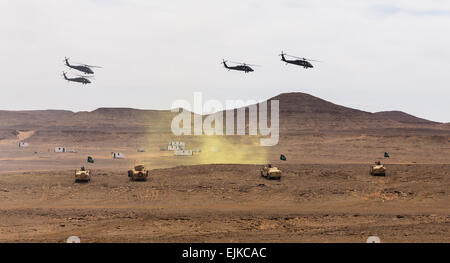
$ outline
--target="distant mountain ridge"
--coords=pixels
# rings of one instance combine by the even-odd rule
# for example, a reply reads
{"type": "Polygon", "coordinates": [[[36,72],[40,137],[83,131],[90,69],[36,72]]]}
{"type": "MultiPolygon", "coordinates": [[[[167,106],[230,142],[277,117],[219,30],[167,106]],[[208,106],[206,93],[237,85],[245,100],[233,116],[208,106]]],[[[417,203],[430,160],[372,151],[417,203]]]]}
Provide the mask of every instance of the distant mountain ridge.
{"type": "Polygon", "coordinates": [[[401,111],[384,111],[380,112],[376,112],[375,115],[376,115],[402,123],[423,124],[441,124],[438,122],[436,122],[417,117],[406,113],[401,111]]]}
{"type": "MultiPolygon", "coordinates": [[[[144,110],[129,108],[100,108],[90,112],[85,111],[79,112],[60,110],[14,111],[0,111],[0,138],[11,138],[16,130],[36,130],[35,136],[51,135],[55,136],[71,132],[95,134],[108,133],[169,133],[172,118],[179,113],[168,110],[144,110]]],[[[440,129],[446,130],[450,128],[450,124],[441,124],[413,116],[403,112],[395,111],[372,113],[338,105],[333,103],[305,93],[296,92],[294,93],[283,93],[268,100],[279,100],[280,113],[279,117],[281,134],[292,135],[308,132],[313,133],[353,131],[414,128],[427,129],[440,129]]]]}
{"type": "Polygon", "coordinates": [[[370,129],[378,129],[388,127],[400,127],[403,125],[395,121],[378,116],[372,113],[351,108],[339,105],[333,103],[305,93],[295,92],[297,93],[283,93],[268,100],[279,100],[280,106],[280,125],[285,133],[291,133],[294,131],[314,131],[318,132],[370,129]]]}

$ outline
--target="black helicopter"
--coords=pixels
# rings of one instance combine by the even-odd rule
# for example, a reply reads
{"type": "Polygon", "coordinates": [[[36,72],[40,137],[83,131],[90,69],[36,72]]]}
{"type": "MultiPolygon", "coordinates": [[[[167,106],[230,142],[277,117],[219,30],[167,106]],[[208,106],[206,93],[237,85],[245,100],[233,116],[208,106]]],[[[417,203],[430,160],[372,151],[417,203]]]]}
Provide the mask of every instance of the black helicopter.
{"type": "Polygon", "coordinates": [[[227,61],[223,60],[222,63],[226,69],[231,70],[243,71],[246,73],[255,71],[249,66],[259,66],[257,65],[248,64],[244,63],[236,62],[229,61],[230,62],[238,65],[236,66],[228,66],[227,63],[228,61],[227,61]]]}
{"type": "Polygon", "coordinates": [[[73,78],[69,78],[66,76],[66,72],[63,72],[64,79],[65,79],[70,82],[78,82],[83,84],[83,85],[91,83],[91,81],[87,78],[90,78],[90,76],[80,76],[73,78]]]}
{"type": "Polygon", "coordinates": [[[292,56],[287,54],[282,51],[280,55],[282,61],[286,62],[287,65],[288,63],[304,67],[305,69],[314,67],[310,62],[310,61],[321,62],[321,61],[309,59],[292,56]],[[289,60],[288,58],[287,60],[285,56],[295,58],[297,59],[289,60]]]}
{"type": "Polygon", "coordinates": [[[94,74],[92,68],[102,68],[98,66],[87,65],[85,64],[75,65],[71,65],[68,60],[70,59],[66,57],[65,58],[65,65],[70,68],[72,68],[82,72],[86,74],[94,74]]]}

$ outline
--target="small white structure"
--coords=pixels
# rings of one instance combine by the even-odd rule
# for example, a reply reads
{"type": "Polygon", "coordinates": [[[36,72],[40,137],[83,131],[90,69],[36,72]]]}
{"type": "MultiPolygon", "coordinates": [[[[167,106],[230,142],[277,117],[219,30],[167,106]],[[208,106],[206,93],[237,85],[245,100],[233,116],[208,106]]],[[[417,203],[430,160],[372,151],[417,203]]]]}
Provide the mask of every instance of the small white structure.
{"type": "Polygon", "coordinates": [[[174,151],[177,150],[184,150],[185,148],[185,143],[181,141],[172,141],[168,144],[167,149],[168,150],[174,151]]]}
{"type": "Polygon", "coordinates": [[[125,157],[126,156],[122,153],[118,152],[113,152],[112,155],[113,158],[116,159],[124,159],[125,157]]]}
{"type": "Polygon", "coordinates": [[[175,150],[174,153],[174,155],[179,156],[191,156],[193,155],[193,151],[191,150],[175,150]]]}
{"type": "Polygon", "coordinates": [[[30,145],[26,142],[19,142],[18,146],[20,147],[18,148],[22,148],[27,147],[30,145]]]}
{"type": "Polygon", "coordinates": [[[66,147],[55,147],[54,152],[59,153],[63,153],[67,152],[66,147]]]}

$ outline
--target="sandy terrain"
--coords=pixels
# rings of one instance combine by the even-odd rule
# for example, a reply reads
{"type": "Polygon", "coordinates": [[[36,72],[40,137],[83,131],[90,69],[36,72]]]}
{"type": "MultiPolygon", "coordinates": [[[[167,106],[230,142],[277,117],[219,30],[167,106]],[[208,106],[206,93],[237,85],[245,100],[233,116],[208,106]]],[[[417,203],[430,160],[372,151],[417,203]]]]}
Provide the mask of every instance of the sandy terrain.
{"type": "Polygon", "coordinates": [[[129,182],[125,171],[95,170],[91,184],[74,184],[73,171],[11,174],[0,176],[0,242],[62,242],[70,235],[77,235],[85,242],[286,242],[362,242],[370,235],[377,235],[385,242],[450,242],[450,211],[449,207],[450,165],[388,165],[389,173],[385,178],[368,176],[368,166],[355,164],[325,165],[279,165],[285,173],[281,181],[271,181],[261,178],[258,173],[259,165],[211,165],[189,166],[152,170],[148,182],[129,182]]]}
{"type": "Polygon", "coordinates": [[[92,112],[44,111],[0,112],[0,242],[62,242],[71,235],[79,236],[83,242],[343,242],[364,242],[369,235],[378,235],[383,242],[450,242],[450,125],[425,120],[400,112],[369,113],[336,105],[303,93],[295,93],[274,97],[280,100],[280,141],[275,147],[259,147],[259,136],[173,136],[169,129],[174,113],[166,111],[103,108],[92,112]],[[175,157],[172,152],[159,150],[172,140],[184,140],[188,149],[201,149],[200,155],[175,157]],[[126,172],[135,162],[144,164],[151,170],[148,182],[129,182],[126,172]],[[278,165],[284,173],[281,181],[269,181],[260,177],[259,170],[267,162],[278,165]],[[74,169],[83,165],[92,170],[94,175],[90,184],[74,184],[74,169]],[[388,177],[373,177],[368,174],[369,164],[381,159],[388,167],[388,177]],[[53,148],[60,146],[76,149],[78,153],[54,153],[53,148]],[[120,160],[111,159],[111,152],[123,152],[127,158],[120,160]],[[19,141],[29,142],[29,147],[18,148],[19,141]],[[87,164],[87,155],[95,158],[95,164],[87,164]],[[280,162],[280,154],[286,155],[288,161],[280,162]],[[389,152],[390,158],[384,159],[383,152],[389,152]],[[142,147],[146,152],[137,152],[142,147]]]}

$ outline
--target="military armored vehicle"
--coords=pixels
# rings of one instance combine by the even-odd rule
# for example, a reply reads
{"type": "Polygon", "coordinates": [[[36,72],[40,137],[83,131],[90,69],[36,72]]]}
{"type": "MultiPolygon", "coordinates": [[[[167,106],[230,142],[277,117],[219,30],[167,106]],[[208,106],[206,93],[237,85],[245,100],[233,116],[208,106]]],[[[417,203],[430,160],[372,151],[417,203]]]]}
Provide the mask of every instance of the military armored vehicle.
{"type": "Polygon", "coordinates": [[[133,181],[146,181],[148,176],[148,170],[146,170],[144,169],[144,165],[138,165],[133,168],[133,169],[128,171],[128,177],[133,181]]]}
{"type": "Polygon", "coordinates": [[[382,165],[380,161],[376,161],[374,165],[371,166],[370,170],[370,174],[373,176],[385,176],[386,174],[386,169],[384,165],[382,165]]]}
{"type": "Polygon", "coordinates": [[[278,168],[274,167],[270,164],[267,165],[261,169],[261,176],[267,179],[280,180],[282,172],[278,168]]]}
{"type": "Polygon", "coordinates": [[[90,170],[86,170],[84,166],[75,171],[75,182],[90,182],[91,178],[91,172],[90,170]]]}

